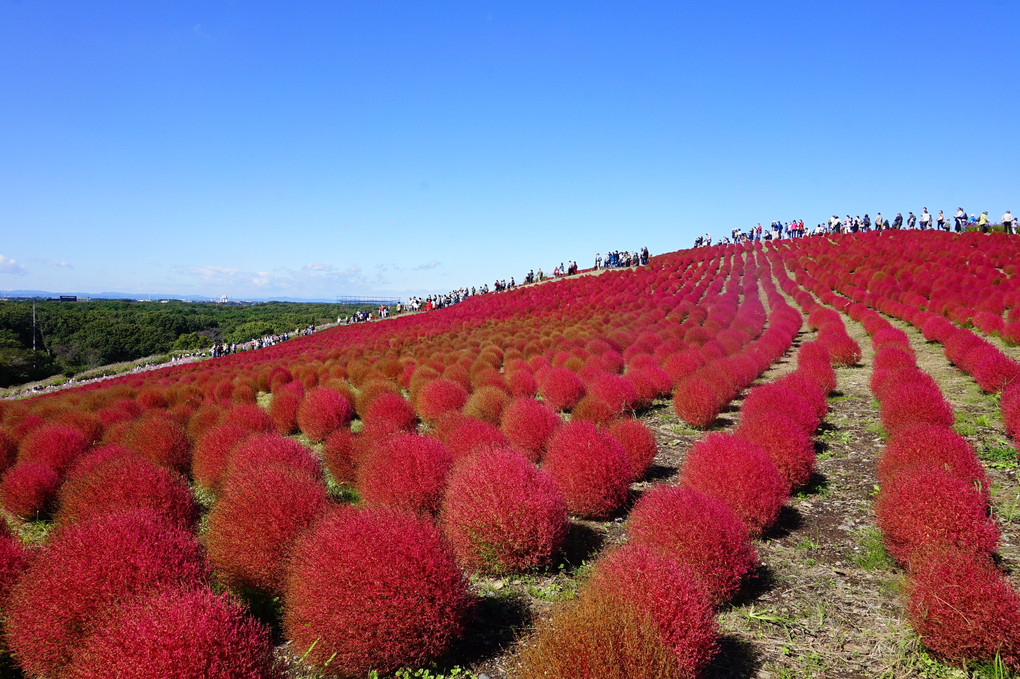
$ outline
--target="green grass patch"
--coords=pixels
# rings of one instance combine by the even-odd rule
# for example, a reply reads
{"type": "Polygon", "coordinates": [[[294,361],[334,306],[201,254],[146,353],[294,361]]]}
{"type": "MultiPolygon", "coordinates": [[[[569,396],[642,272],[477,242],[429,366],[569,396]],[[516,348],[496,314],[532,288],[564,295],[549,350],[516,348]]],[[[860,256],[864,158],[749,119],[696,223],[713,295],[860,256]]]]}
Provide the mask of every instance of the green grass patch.
{"type": "Polygon", "coordinates": [[[855,565],[869,572],[889,570],[894,567],[894,561],[885,548],[880,531],[874,527],[868,527],[858,533],[858,545],[852,558],[855,565]]]}
{"type": "Polygon", "coordinates": [[[989,467],[1000,469],[1015,469],[1018,465],[1017,452],[1015,447],[1010,443],[1002,439],[998,439],[991,442],[987,442],[978,447],[978,456],[989,467]]]}

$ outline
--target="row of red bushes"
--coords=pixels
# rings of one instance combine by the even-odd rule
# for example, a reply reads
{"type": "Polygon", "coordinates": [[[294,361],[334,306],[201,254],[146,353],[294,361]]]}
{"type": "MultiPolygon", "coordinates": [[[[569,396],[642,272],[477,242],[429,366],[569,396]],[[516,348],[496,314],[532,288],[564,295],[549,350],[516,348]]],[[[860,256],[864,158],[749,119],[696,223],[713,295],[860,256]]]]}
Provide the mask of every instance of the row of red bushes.
{"type": "Polygon", "coordinates": [[[888,437],[878,464],[880,487],[875,506],[876,518],[888,551],[907,572],[908,613],[912,625],[930,650],[954,662],[1000,660],[1013,669],[1020,667],[1020,598],[992,559],[999,540],[999,531],[989,511],[990,481],[973,448],[953,430],[954,414],[934,379],[919,369],[907,334],[895,328],[874,310],[836,295],[801,268],[802,283],[861,322],[870,336],[876,353],[870,386],[880,405],[881,420],[888,437]]]}

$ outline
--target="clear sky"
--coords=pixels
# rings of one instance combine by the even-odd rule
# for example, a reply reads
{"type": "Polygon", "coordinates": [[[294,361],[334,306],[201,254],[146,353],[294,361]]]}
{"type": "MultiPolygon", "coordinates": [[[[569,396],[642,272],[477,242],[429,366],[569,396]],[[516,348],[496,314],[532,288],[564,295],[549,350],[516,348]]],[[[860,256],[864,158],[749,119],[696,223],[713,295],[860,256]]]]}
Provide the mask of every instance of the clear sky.
{"type": "Polygon", "coordinates": [[[340,295],[406,295],[476,285],[573,259],[588,267],[596,252],[647,247],[654,253],[685,248],[701,233],[802,217],[810,226],[832,215],[933,211],[1019,211],[1020,73],[1020,1],[954,2],[486,2],[119,2],[0,0],[0,291],[18,289],[251,297],[335,298],[340,295]]]}

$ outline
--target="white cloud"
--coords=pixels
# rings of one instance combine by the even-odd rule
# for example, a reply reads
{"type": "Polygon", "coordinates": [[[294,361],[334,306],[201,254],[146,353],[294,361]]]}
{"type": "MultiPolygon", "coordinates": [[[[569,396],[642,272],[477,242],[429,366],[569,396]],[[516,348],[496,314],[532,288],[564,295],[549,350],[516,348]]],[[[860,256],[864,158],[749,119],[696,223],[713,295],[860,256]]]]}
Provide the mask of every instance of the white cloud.
{"type": "Polygon", "coordinates": [[[434,260],[428,262],[417,266],[412,269],[418,271],[423,270],[432,270],[437,268],[441,266],[441,262],[434,260]]]}
{"type": "Polygon", "coordinates": [[[316,272],[331,272],[335,270],[334,266],[330,264],[318,263],[314,263],[310,262],[303,267],[303,271],[316,272]]]}
{"type": "Polygon", "coordinates": [[[53,267],[68,268],[74,268],[71,264],[65,261],[59,260],[51,260],[47,259],[42,262],[47,266],[53,267]]]}
{"type": "Polygon", "coordinates": [[[0,273],[16,275],[25,275],[27,272],[17,261],[0,254],[0,273]]]}
{"type": "Polygon", "coordinates": [[[195,35],[202,38],[209,38],[210,36],[202,29],[202,25],[200,24],[195,24],[192,30],[195,35]]]}

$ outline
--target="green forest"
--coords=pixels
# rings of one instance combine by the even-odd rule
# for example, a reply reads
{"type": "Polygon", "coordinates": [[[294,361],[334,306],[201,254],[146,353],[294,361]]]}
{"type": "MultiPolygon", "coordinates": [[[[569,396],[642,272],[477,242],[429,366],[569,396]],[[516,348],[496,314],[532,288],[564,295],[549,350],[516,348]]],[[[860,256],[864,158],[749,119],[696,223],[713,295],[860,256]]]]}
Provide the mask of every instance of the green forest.
{"type": "Polygon", "coordinates": [[[241,343],[261,336],[287,333],[313,325],[318,326],[367,307],[354,307],[331,304],[272,302],[252,304],[224,304],[180,301],[144,302],[121,300],[64,301],[35,300],[35,347],[33,352],[33,300],[0,300],[0,388],[20,384],[59,374],[70,376],[100,366],[176,351],[206,350],[216,343],[241,343]]]}

